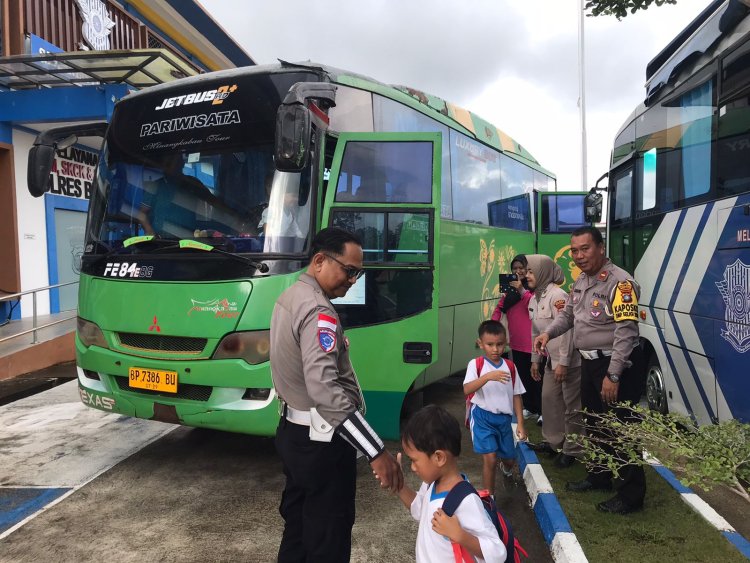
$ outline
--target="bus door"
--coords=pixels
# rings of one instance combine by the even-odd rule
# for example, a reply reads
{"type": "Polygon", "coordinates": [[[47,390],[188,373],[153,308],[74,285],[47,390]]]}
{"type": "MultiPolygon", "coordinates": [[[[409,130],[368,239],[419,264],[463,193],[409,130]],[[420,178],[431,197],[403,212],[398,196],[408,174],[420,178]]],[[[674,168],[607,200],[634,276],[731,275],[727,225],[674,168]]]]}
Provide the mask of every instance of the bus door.
{"type": "Polygon", "coordinates": [[[363,243],[365,273],[342,299],[333,300],[350,342],[350,355],[367,400],[367,419],[382,436],[396,438],[399,434],[399,416],[404,396],[412,384],[437,357],[438,327],[438,262],[439,234],[435,223],[439,215],[441,164],[441,137],[439,133],[341,133],[335,150],[326,192],[322,221],[323,226],[337,226],[356,233],[363,243]]]}
{"type": "Polygon", "coordinates": [[[570,254],[570,233],[577,229],[588,225],[585,218],[584,202],[587,192],[537,192],[537,252],[548,256],[561,267],[566,277],[566,281],[563,287],[568,292],[573,283],[580,273],[570,254]]]}

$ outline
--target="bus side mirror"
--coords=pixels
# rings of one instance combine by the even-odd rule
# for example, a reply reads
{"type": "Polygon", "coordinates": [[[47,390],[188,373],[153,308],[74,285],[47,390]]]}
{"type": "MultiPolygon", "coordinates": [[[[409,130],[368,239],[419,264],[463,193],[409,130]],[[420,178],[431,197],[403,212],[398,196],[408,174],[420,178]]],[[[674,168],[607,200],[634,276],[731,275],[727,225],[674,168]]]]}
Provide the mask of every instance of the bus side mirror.
{"type": "Polygon", "coordinates": [[[27,179],[29,193],[34,197],[40,197],[49,190],[49,177],[53,164],[55,153],[55,147],[48,145],[35,145],[30,150],[28,158],[27,179]]]}
{"type": "Polygon", "coordinates": [[[593,187],[588,194],[584,197],[585,217],[586,222],[593,224],[601,221],[603,196],[594,189],[593,187]]]}
{"type": "Polygon", "coordinates": [[[304,105],[300,104],[280,105],[277,115],[274,158],[276,169],[283,172],[301,172],[307,164],[311,134],[311,124],[310,113],[304,105]]]}
{"type": "Polygon", "coordinates": [[[49,129],[38,134],[29,153],[27,171],[27,181],[29,193],[34,197],[39,197],[48,191],[49,175],[52,169],[56,151],[72,146],[82,137],[92,136],[104,137],[107,126],[107,121],[95,122],[63,126],[49,129]]]}

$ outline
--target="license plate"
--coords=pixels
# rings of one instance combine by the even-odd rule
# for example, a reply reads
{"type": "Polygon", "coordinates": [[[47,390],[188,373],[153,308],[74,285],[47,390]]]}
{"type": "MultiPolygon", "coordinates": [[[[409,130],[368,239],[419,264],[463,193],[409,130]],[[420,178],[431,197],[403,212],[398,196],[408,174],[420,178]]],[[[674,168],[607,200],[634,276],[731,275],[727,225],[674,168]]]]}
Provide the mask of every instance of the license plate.
{"type": "Polygon", "coordinates": [[[129,387],[136,388],[173,393],[177,393],[177,372],[135,367],[129,367],[129,387]]]}

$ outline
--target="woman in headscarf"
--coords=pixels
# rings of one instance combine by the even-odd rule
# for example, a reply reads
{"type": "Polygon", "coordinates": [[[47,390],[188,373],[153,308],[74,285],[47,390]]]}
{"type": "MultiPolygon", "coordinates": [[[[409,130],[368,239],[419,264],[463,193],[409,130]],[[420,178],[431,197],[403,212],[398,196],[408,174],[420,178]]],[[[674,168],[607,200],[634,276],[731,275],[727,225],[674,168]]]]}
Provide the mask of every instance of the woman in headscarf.
{"type": "MultiPolygon", "coordinates": [[[[546,348],[547,361],[542,380],[542,409],[544,420],[542,429],[543,443],[535,449],[548,452],[559,451],[554,463],[559,467],[568,467],[582,454],[581,446],[566,438],[571,434],[581,434],[583,430],[582,422],[580,388],[581,364],[580,356],[573,346],[573,330],[549,341],[546,348]]],[[[560,267],[546,255],[527,255],[528,266],[526,276],[528,287],[535,294],[528,304],[532,325],[532,341],[548,327],[566,306],[569,296],[558,284],[564,283],[564,275],[560,267]]],[[[532,354],[532,377],[539,378],[542,356],[532,354]]]]}
{"type": "Polygon", "coordinates": [[[501,296],[492,316],[492,320],[500,321],[504,313],[507,317],[508,338],[511,350],[511,358],[516,367],[526,391],[522,396],[525,418],[534,415],[541,415],[541,395],[542,387],[540,381],[532,379],[531,372],[531,321],[529,317],[528,304],[533,294],[524,287],[527,262],[525,256],[521,254],[514,257],[511,263],[511,272],[516,275],[517,280],[510,283],[512,290],[501,296]]]}

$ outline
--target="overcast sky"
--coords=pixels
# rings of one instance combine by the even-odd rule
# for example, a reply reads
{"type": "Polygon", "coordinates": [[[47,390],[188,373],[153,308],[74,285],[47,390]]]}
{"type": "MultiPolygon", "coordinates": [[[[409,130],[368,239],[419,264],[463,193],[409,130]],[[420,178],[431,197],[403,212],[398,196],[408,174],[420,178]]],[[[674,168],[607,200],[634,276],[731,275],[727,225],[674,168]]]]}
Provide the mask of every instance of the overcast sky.
{"type": "MultiPolygon", "coordinates": [[[[428,0],[286,0],[273,2],[253,0],[200,0],[201,4],[259,64],[275,62],[277,58],[292,61],[309,60],[361,73],[386,83],[406,85],[426,91],[475,112],[517,140],[543,165],[557,175],[559,189],[581,189],[580,130],[578,72],[578,0],[476,0],[466,1],[428,0]]],[[[678,4],[651,8],[618,21],[613,17],[585,17],[586,103],[588,168],[586,188],[607,170],[611,146],[619,127],[643,98],[646,64],[709,4],[709,0],[678,0],[678,4]]]]}

